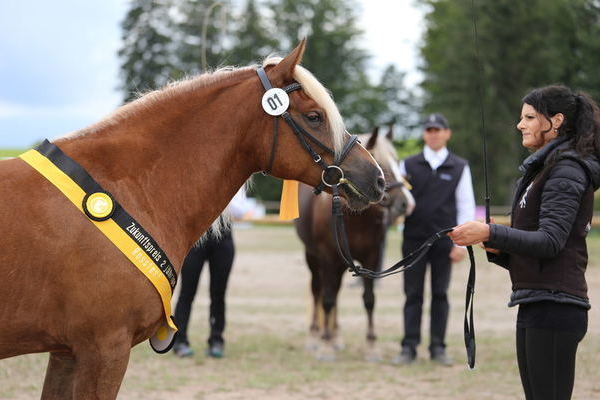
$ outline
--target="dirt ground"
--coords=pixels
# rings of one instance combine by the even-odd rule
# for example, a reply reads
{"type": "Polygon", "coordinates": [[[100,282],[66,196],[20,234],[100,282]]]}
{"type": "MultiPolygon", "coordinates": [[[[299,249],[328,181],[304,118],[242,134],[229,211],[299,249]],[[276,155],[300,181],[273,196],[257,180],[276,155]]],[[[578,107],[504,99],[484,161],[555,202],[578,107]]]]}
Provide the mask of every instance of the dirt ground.
{"type": "MultiPolygon", "coordinates": [[[[228,293],[225,359],[207,359],[203,354],[207,335],[208,301],[207,288],[208,274],[204,272],[192,315],[190,338],[197,355],[189,359],[178,359],[171,353],[157,356],[145,342],[133,349],[129,366],[118,399],[242,400],[361,399],[449,400],[454,399],[503,400],[523,398],[514,353],[514,322],[517,310],[506,308],[510,287],[507,272],[484,261],[482,252],[478,251],[478,271],[475,302],[475,324],[477,339],[477,365],[475,371],[468,370],[462,336],[465,286],[468,269],[466,262],[455,265],[450,291],[451,311],[448,333],[449,354],[457,361],[453,367],[432,366],[427,357],[429,314],[426,306],[423,323],[423,339],[417,364],[409,367],[394,366],[390,361],[398,352],[402,329],[402,276],[387,277],[377,284],[376,326],[378,337],[376,350],[366,346],[366,320],[357,279],[346,275],[339,301],[339,317],[344,348],[336,353],[336,361],[320,361],[307,349],[310,306],[309,275],[300,244],[290,226],[258,227],[239,225],[235,229],[237,252],[228,293]],[[380,362],[365,361],[365,356],[375,350],[381,358],[380,362]]],[[[588,334],[580,346],[573,399],[600,399],[600,295],[600,235],[595,234],[589,242],[591,263],[587,275],[592,305],[588,334]]],[[[0,361],[0,399],[39,399],[47,355],[28,355],[0,361]]],[[[400,233],[391,231],[388,247],[386,266],[399,259],[400,233]]]]}

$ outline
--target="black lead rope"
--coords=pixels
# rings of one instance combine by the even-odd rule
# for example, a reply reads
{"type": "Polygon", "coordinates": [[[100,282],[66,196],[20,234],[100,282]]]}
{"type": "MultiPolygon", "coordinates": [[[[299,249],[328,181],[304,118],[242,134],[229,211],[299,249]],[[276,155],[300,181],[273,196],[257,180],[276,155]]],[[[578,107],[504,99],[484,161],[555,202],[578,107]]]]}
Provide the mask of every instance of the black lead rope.
{"type": "Polygon", "coordinates": [[[475,260],[472,246],[467,246],[468,253],[470,262],[470,266],[465,298],[464,330],[464,338],[468,364],[469,368],[473,369],[475,365],[476,351],[475,335],[474,324],[473,307],[476,273],[475,264],[475,260]]]}
{"type": "Polygon", "coordinates": [[[348,244],[343,212],[343,206],[337,185],[333,185],[332,188],[333,197],[332,201],[333,227],[333,233],[335,238],[338,251],[348,269],[355,276],[359,276],[374,279],[381,278],[406,271],[422,260],[436,241],[446,236],[453,228],[443,229],[430,237],[418,248],[407,256],[392,266],[383,271],[374,271],[355,264],[348,244]]]}
{"type": "MultiPolygon", "coordinates": [[[[443,229],[430,237],[418,248],[407,256],[392,266],[383,271],[374,271],[355,264],[349,246],[345,226],[342,203],[338,185],[332,185],[332,191],[333,195],[332,204],[333,222],[332,223],[333,231],[338,251],[344,263],[353,276],[359,276],[374,279],[386,277],[395,274],[403,272],[413,267],[423,259],[436,241],[446,237],[452,228],[443,229]]],[[[472,246],[467,246],[470,264],[470,269],[467,283],[464,320],[464,338],[468,364],[469,368],[473,370],[475,363],[476,349],[474,328],[473,303],[475,283],[475,260],[472,246]]]]}

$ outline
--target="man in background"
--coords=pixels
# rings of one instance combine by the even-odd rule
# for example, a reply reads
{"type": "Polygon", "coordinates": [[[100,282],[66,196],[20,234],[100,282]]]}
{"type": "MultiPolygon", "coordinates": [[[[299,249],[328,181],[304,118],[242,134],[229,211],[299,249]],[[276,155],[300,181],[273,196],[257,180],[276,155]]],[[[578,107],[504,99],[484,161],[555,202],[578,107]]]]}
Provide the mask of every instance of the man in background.
{"type": "MultiPolygon", "coordinates": [[[[450,152],[446,146],[452,134],[447,119],[441,114],[430,114],[423,124],[423,137],[425,145],[422,152],[408,158],[400,164],[400,171],[410,182],[416,206],[412,214],[405,219],[402,250],[405,257],[415,250],[432,235],[439,231],[474,219],[475,204],[470,170],[467,161],[450,152]]],[[[450,281],[452,263],[461,261],[466,256],[466,248],[455,246],[448,237],[436,241],[425,257],[412,268],[404,272],[404,289],[406,297],[404,308],[404,337],[401,343],[401,352],[394,362],[406,365],[414,362],[417,357],[417,348],[421,340],[421,327],[425,273],[428,265],[430,266],[431,284],[430,346],[429,351],[431,360],[442,365],[450,366],[453,362],[446,352],[445,338],[449,312],[448,289],[450,281]]]]}

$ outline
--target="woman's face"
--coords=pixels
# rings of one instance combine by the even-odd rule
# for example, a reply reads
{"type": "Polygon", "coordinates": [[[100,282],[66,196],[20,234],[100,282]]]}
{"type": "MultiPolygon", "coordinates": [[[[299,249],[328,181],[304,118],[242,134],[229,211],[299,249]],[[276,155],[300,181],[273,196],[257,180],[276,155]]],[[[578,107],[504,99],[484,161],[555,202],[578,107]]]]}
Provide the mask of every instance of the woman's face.
{"type": "Polygon", "coordinates": [[[525,103],[522,107],[521,117],[517,127],[522,133],[522,145],[531,150],[537,150],[543,147],[547,143],[556,138],[557,134],[552,128],[552,124],[541,114],[537,112],[533,106],[525,103]]]}

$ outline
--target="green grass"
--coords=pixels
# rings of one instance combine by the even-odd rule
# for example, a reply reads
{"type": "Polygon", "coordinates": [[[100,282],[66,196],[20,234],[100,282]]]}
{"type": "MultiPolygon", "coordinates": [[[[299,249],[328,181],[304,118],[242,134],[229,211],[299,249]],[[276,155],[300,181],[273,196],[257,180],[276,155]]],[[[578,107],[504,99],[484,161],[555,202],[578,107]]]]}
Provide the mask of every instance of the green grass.
{"type": "Polygon", "coordinates": [[[15,157],[23,153],[26,149],[0,149],[0,158],[7,157],[15,157]]]}

